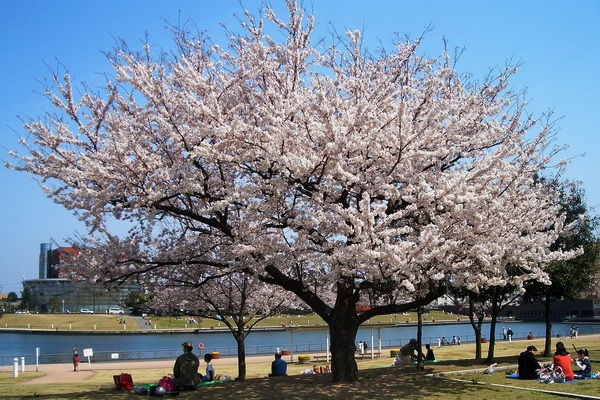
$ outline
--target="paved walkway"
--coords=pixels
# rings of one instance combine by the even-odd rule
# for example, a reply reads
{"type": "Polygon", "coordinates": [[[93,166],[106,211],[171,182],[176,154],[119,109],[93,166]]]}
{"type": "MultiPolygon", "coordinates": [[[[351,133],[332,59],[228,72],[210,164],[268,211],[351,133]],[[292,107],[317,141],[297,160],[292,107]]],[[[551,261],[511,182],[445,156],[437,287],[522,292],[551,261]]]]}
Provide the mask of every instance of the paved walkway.
{"type": "MultiPolygon", "coordinates": [[[[37,370],[46,374],[38,378],[31,379],[23,384],[40,384],[57,383],[80,382],[84,381],[94,375],[96,370],[120,370],[125,371],[139,369],[147,369],[164,368],[171,371],[175,360],[128,361],[109,362],[88,364],[84,358],[81,363],[79,372],[74,372],[72,364],[39,364],[37,370]]],[[[273,361],[273,355],[260,356],[248,356],[246,359],[247,364],[256,363],[265,363],[273,361]]],[[[237,365],[237,357],[224,357],[219,359],[219,365],[237,365]]],[[[25,365],[25,372],[35,371],[36,365],[25,365]]],[[[13,366],[0,366],[0,371],[13,371],[13,366]]],[[[19,365],[19,373],[21,373],[21,365],[19,365]]]]}

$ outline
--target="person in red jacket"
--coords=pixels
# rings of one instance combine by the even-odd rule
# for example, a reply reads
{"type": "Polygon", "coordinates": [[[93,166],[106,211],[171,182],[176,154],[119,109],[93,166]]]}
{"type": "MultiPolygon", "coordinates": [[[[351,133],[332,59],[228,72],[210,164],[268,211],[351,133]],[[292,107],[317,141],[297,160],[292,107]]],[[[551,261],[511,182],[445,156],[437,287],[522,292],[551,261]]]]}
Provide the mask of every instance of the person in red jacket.
{"type": "Polygon", "coordinates": [[[553,358],[553,365],[552,367],[554,371],[557,367],[561,367],[563,372],[565,376],[565,380],[569,381],[574,379],[574,373],[571,366],[572,360],[570,354],[567,350],[563,342],[556,342],[556,351],[553,358]]]}

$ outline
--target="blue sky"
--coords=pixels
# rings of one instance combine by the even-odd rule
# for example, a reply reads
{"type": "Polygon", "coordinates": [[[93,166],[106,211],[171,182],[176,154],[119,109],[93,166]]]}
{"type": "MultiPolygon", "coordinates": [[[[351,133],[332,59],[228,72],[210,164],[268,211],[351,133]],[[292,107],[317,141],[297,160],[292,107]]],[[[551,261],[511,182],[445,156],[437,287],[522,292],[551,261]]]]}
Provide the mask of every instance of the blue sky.
{"type": "MultiPolygon", "coordinates": [[[[565,178],[582,181],[589,207],[600,207],[600,192],[597,175],[600,170],[600,137],[597,119],[600,115],[600,74],[600,1],[560,1],[514,0],[494,1],[315,0],[303,4],[314,11],[320,36],[327,36],[332,27],[341,33],[348,29],[363,29],[367,45],[373,49],[381,43],[388,45],[397,33],[418,37],[429,25],[434,30],[427,34],[421,52],[433,57],[441,53],[443,36],[449,41],[450,47],[464,47],[465,51],[458,65],[459,71],[472,73],[475,78],[484,77],[490,68],[504,65],[508,59],[524,62],[510,84],[516,89],[526,88],[530,113],[537,114],[553,108],[560,129],[556,143],[570,145],[562,158],[571,159],[565,178]]],[[[0,160],[7,161],[7,150],[18,150],[17,137],[24,134],[19,117],[40,116],[49,105],[41,94],[42,81],[50,77],[47,67],[56,67],[58,61],[69,70],[76,82],[102,83],[100,73],[112,71],[102,52],[116,48],[116,38],[124,39],[132,47],[140,49],[147,31],[152,47],[168,49],[173,41],[164,26],[190,19],[217,42],[224,45],[221,22],[236,32],[238,24],[233,14],[243,15],[239,0],[197,0],[181,1],[135,0],[76,1],[72,0],[0,0],[0,156],[0,160]]],[[[51,242],[66,245],[65,239],[84,229],[72,214],[45,197],[37,184],[30,176],[0,167],[0,293],[20,292],[22,279],[38,278],[39,243],[51,242]]],[[[256,14],[260,0],[240,0],[247,9],[256,14]]],[[[274,7],[281,10],[281,1],[272,0],[274,7]]]]}

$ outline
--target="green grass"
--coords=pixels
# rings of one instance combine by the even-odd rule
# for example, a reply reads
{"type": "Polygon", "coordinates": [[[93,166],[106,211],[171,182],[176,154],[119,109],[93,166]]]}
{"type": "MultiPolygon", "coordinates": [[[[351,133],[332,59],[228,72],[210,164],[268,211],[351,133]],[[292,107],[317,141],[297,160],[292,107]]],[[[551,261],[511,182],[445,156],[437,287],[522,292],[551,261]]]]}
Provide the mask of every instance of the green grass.
{"type": "MultiPolygon", "coordinates": [[[[288,367],[289,376],[281,378],[266,378],[270,363],[248,363],[248,378],[242,382],[237,381],[205,387],[195,392],[187,392],[180,395],[179,399],[306,399],[316,400],[323,399],[436,399],[536,400],[562,398],[554,394],[542,392],[544,390],[594,396],[600,393],[600,378],[577,383],[544,385],[536,381],[522,381],[505,378],[503,368],[515,366],[518,354],[530,343],[542,350],[543,338],[530,341],[501,342],[496,347],[496,360],[500,369],[490,376],[481,372],[487,365],[481,361],[474,360],[474,344],[435,348],[436,355],[440,362],[427,365],[424,372],[410,366],[400,367],[389,367],[392,360],[385,351],[383,358],[358,360],[359,382],[350,384],[332,382],[329,374],[305,375],[300,374],[308,366],[292,363],[288,367]]],[[[15,380],[9,372],[0,372],[0,391],[3,399],[39,398],[44,399],[132,399],[140,397],[132,393],[116,392],[112,380],[112,375],[124,372],[120,370],[96,370],[90,378],[83,382],[41,385],[28,384],[27,380],[35,378],[40,373],[24,372],[15,380]]],[[[130,370],[136,384],[155,382],[170,371],[164,369],[154,368],[130,370]]],[[[589,349],[593,360],[598,359],[600,354],[600,341],[598,336],[584,336],[576,340],[564,340],[568,347],[572,343],[589,349]]],[[[215,360],[214,365],[217,373],[236,377],[238,365],[224,365],[215,360]]],[[[594,370],[600,367],[599,361],[595,361],[594,370]]],[[[484,356],[487,353],[487,345],[483,345],[484,356]]],[[[542,362],[550,358],[537,357],[542,362]]]]}
{"type": "Polygon", "coordinates": [[[9,329],[33,329],[64,330],[95,330],[114,330],[124,330],[123,325],[119,323],[119,318],[125,319],[127,329],[138,329],[137,323],[133,317],[101,314],[88,315],[74,314],[17,314],[5,313],[0,318],[0,328],[9,329]]]}

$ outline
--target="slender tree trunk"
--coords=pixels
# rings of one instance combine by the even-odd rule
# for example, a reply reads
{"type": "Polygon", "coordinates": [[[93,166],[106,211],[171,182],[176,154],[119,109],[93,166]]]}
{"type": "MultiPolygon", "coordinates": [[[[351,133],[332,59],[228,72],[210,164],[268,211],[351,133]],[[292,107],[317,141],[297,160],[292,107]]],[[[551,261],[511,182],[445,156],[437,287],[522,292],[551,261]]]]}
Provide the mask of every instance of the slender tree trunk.
{"type": "Polygon", "coordinates": [[[423,354],[422,349],[422,309],[420,306],[417,310],[417,317],[418,319],[417,330],[418,353],[417,370],[423,371],[425,367],[425,363],[423,354]]]}
{"type": "Polygon", "coordinates": [[[239,331],[234,335],[237,343],[238,363],[238,376],[235,380],[245,380],[246,376],[246,364],[245,341],[245,337],[244,333],[243,326],[241,332],[239,331]]]}
{"type": "Polygon", "coordinates": [[[543,302],[545,307],[545,323],[546,327],[545,334],[545,346],[543,356],[548,358],[552,353],[552,334],[551,311],[551,302],[547,299],[543,302]]]}
{"type": "Polygon", "coordinates": [[[490,328],[488,354],[486,361],[488,363],[494,363],[495,339],[495,333],[497,322],[497,317],[500,311],[500,309],[497,301],[495,299],[492,303],[492,312],[490,324],[490,328]]]}
{"type": "Polygon", "coordinates": [[[496,318],[492,317],[492,319],[490,323],[490,337],[488,351],[488,355],[486,361],[488,363],[492,363],[494,362],[495,340],[495,333],[496,325],[497,323],[496,318]]]}
{"type": "Polygon", "coordinates": [[[475,341],[476,345],[475,352],[475,359],[478,360],[482,358],[482,347],[481,340],[482,338],[481,331],[484,315],[477,315],[477,321],[475,320],[474,303],[469,296],[469,318],[470,322],[475,334],[475,341]]]}

